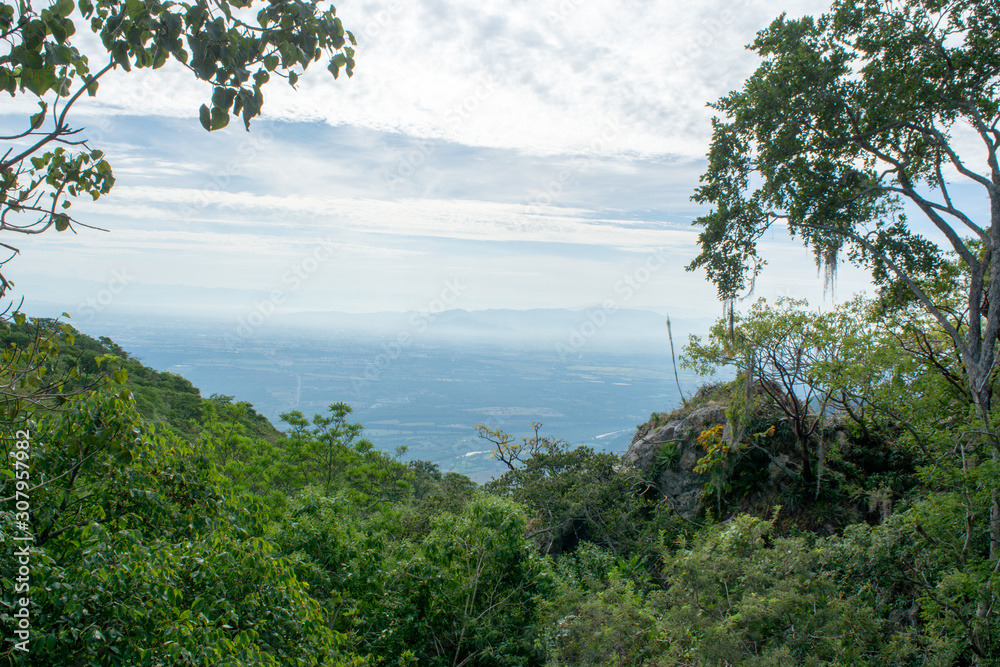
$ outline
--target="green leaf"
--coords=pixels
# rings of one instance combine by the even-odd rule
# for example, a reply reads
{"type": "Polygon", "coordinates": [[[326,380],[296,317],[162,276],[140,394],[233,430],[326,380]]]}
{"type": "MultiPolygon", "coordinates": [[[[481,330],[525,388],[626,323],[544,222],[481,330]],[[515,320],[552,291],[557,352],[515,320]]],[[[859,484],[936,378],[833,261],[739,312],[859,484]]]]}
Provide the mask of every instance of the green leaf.
{"type": "Polygon", "coordinates": [[[131,63],[129,57],[129,44],[122,40],[115,42],[112,48],[112,55],[115,62],[123,67],[127,73],[131,71],[131,63]]]}
{"type": "Polygon", "coordinates": [[[69,46],[57,44],[46,44],[45,49],[48,62],[55,65],[63,65],[70,64],[73,60],[73,51],[69,46]]]}
{"type": "Polygon", "coordinates": [[[50,7],[52,11],[59,16],[66,17],[70,15],[74,8],[74,4],[73,0],[57,0],[54,6],[50,7]]]}
{"type": "Polygon", "coordinates": [[[49,71],[42,72],[37,69],[22,69],[20,80],[21,87],[28,90],[38,96],[42,96],[51,88],[55,78],[49,71]]]}
{"type": "Polygon", "coordinates": [[[64,231],[69,228],[69,217],[64,214],[58,214],[54,216],[55,220],[55,224],[56,230],[60,232],[64,231]]]}
{"type": "Polygon", "coordinates": [[[69,30],[66,25],[73,26],[70,22],[57,19],[49,22],[48,25],[49,29],[56,40],[58,44],[62,45],[65,41],[69,34],[69,30]]]}
{"type": "Polygon", "coordinates": [[[227,110],[231,108],[235,97],[238,91],[222,87],[216,87],[213,92],[212,99],[213,106],[219,108],[227,110]]]}
{"type": "Polygon", "coordinates": [[[231,119],[227,110],[217,107],[213,107],[211,114],[211,126],[210,130],[213,131],[226,127],[231,119]]]}
{"type": "Polygon", "coordinates": [[[168,52],[164,49],[158,47],[153,49],[152,69],[160,69],[166,62],[168,58],[168,52]]]}
{"type": "Polygon", "coordinates": [[[206,130],[210,131],[213,129],[212,126],[211,113],[208,107],[204,103],[200,108],[200,121],[202,125],[206,130]]]}

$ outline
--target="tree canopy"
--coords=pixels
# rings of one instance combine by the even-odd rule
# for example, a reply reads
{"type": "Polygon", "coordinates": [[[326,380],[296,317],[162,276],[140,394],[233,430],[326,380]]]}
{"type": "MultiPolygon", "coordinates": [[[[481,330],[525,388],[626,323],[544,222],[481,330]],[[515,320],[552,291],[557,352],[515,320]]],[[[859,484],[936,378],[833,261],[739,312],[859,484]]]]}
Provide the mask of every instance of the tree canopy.
{"type": "Polygon", "coordinates": [[[991,260],[1000,247],[1000,52],[996,48],[1000,30],[997,4],[966,0],[944,3],[933,0],[838,0],[826,15],[792,20],[779,16],[750,46],[764,61],[742,87],[712,105],[726,117],[715,121],[708,168],[693,198],[714,208],[699,220],[701,252],[688,268],[703,267],[723,298],[731,300],[752,285],[766,260],[758,254],[757,240],[772,226],[783,224],[810,247],[831,280],[842,252],[854,263],[869,268],[887,298],[917,300],[953,340],[968,371],[970,391],[983,414],[989,411],[1000,321],[1000,291],[988,288],[1000,280],[1000,264],[991,260]],[[966,268],[964,328],[957,327],[926,286],[946,259],[944,248],[954,252],[966,268]],[[961,184],[977,189],[988,211],[985,220],[953,194],[961,184]],[[919,225],[906,218],[905,207],[918,210],[925,220],[919,225]]]}
{"type": "MultiPolygon", "coordinates": [[[[76,197],[88,196],[95,200],[110,191],[116,180],[102,150],[91,146],[69,122],[69,112],[82,95],[96,96],[101,79],[113,69],[159,68],[172,59],[212,86],[210,101],[199,108],[200,123],[210,132],[227,126],[232,114],[240,117],[246,129],[263,108],[263,87],[276,75],[295,87],[301,72],[324,57],[335,79],[342,70],[353,75],[355,40],[331,7],[324,9],[315,1],[270,0],[265,4],[246,0],[199,0],[183,3],[155,0],[58,0],[39,10],[27,1],[0,3],[0,89],[15,97],[37,99],[38,111],[24,121],[24,130],[0,139],[0,232],[38,234],[54,227],[59,231],[90,225],[74,219],[67,211],[76,197]],[[99,54],[85,54],[74,39],[81,24],[101,38],[99,54]]],[[[0,297],[11,285],[0,273],[0,297]]],[[[0,242],[11,254],[2,264],[19,252],[15,246],[0,242]]]]}

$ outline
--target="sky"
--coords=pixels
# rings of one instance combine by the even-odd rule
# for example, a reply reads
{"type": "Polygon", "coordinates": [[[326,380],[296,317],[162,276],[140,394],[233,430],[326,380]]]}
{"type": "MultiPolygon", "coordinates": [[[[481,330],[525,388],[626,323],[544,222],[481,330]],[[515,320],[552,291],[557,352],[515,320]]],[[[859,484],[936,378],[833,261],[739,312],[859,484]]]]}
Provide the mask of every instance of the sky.
{"type": "MultiPolygon", "coordinates": [[[[692,220],[706,212],[689,199],[705,166],[713,111],[706,105],[740,86],[758,62],[744,47],[783,10],[792,16],[822,13],[829,4],[810,0],[663,2],[568,0],[344,0],[336,10],[358,41],[355,76],[334,81],[321,65],[307,71],[295,91],[276,79],[265,90],[264,114],[247,133],[239,122],[209,135],[198,123],[198,107],[210,97],[210,88],[177,65],[154,71],[114,72],[95,97],[78,105],[72,118],[93,146],[105,151],[118,179],[112,193],[96,202],[74,204],[76,218],[109,231],[82,230],[12,239],[22,253],[4,268],[29,314],[69,313],[77,323],[134,312],[240,318],[251,312],[339,311],[354,312],[425,310],[447,297],[448,308],[586,308],[606,302],[684,317],[716,317],[722,308],[703,273],[683,270],[698,252],[692,220]]],[[[829,304],[810,252],[778,230],[764,241],[762,254],[770,261],[754,292],[764,297],[793,296],[829,304]]],[[[871,288],[866,275],[846,265],[840,269],[836,298],[871,288]]],[[[17,128],[30,106],[16,98],[0,107],[0,126],[17,128]]]]}

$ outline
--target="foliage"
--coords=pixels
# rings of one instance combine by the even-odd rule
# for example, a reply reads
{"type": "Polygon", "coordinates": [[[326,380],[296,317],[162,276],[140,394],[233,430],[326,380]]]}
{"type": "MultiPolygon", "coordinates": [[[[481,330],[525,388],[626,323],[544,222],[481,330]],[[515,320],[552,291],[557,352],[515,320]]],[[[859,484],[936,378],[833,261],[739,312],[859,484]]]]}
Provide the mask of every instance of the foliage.
{"type": "Polygon", "coordinates": [[[78,331],[68,324],[45,318],[9,322],[0,325],[0,343],[13,363],[15,356],[25,360],[44,351],[51,352],[46,358],[44,380],[53,389],[60,386],[67,392],[85,390],[116,374],[123,378],[142,416],[161,427],[190,439],[194,437],[196,429],[193,425],[200,416],[202,400],[199,391],[186,379],[176,374],[156,371],[140,363],[107,337],[96,339],[78,331]]]}
{"type": "MultiPolygon", "coordinates": [[[[687,408],[724,402],[729,424],[702,432],[695,471],[708,475],[706,523],[687,521],[651,496],[648,471],[633,470],[619,457],[540,435],[541,423],[520,440],[496,428],[477,427],[508,471],[482,488],[427,461],[402,462],[367,439],[344,402],[310,418],[288,411],[283,435],[246,403],[219,394],[205,400],[182,378],[149,370],[108,339],[93,340],[64,325],[15,316],[0,329],[0,422],[24,429],[1,434],[7,454],[0,469],[0,538],[31,532],[32,654],[22,657],[9,640],[0,652],[12,664],[191,665],[718,665],[987,665],[1000,661],[1000,632],[995,617],[1000,586],[1000,459],[991,404],[1000,302],[994,228],[982,229],[955,207],[948,191],[957,174],[980,184],[997,201],[997,11],[994,3],[842,0],[821,19],[778,20],[754,42],[765,62],[743,88],[720,101],[708,171],[695,198],[716,207],[702,219],[702,253],[696,260],[730,300],[758,275],[757,238],[779,219],[811,246],[823,266],[834,267],[839,252],[874,270],[881,289],[877,302],[859,298],[821,314],[794,300],[760,301],[687,345],[684,362],[706,374],[733,366],[737,380],[697,392],[687,408]],[[955,154],[950,134],[964,123],[992,157],[985,180],[955,154]],[[909,198],[944,234],[956,254],[951,258],[906,223],[898,205],[909,198]],[[31,495],[31,514],[17,510],[17,491],[31,495]],[[806,506],[811,521],[792,520],[806,506]]],[[[17,162],[5,162],[0,230],[27,216],[22,232],[69,228],[71,220],[55,209],[66,196],[103,195],[114,181],[99,152],[71,148],[35,156],[70,137],[64,112],[111,67],[155,67],[174,57],[214,84],[213,107],[201,112],[207,129],[218,129],[233,112],[252,120],[270,71],[296,81],[298,70],[328,51],[350,73],[349,34],[313,4],[271,2],[251,26],[247,5],[107,4],[0,7],[0,29],[11,50],[0,62],[0,88],[51,99],[55,129],[45,131],[48,107],[31,121],[17,162]],[[110,60],[96,75],[69,43],[76,11],[93,20],[110,60]]],[[[9,548],[0,552],[0,631],[13,638],[17,555],[9,548]]],[[[656,470],[681,465],[675,443],[663,444],[656,470]]],[[[680,416],[656,412],[637,436],[680,416]]]]}
{"type": "Polygon", "coordinates": [[[523,437],[521,443],[517,443],[513,436],[497,428],[490,428],[481,424],[476,425],[477,437],[486,440],[492,444],[492,457],[504,463],[512,471],[526,464],[529,458],[554,446],[559,446],[559,442],[550,438],[540,436],[539,432],[543,424],[539,422],[532,422],[533,436],[523,437]]]}
{"type": "Polygon", "coordinates": [[[995,48],[998,26],[996,4],[966,0],[944,3],[928,0],[838,0],[827,15],[791,20],[781,17],[759,34],[751,47],[764,61],[743,87],[713,105],[728,118],[715,120],[708,168],[694,198],[715,208],[699,219],[701,252],[688,268],[703,267],[726,300],[736,297],[758,274],[765,260],[758,255],[757,240],[779,220],[811,247],[831,279],[843,249],[853,262],[871,269],[876,281],[894,295],[907,294],[948,334],[967,370],[969,390],[986,425],[993,391],[990,381],[1000,329],[1000,292],[987,287],[1000,281],[1000,264],[990,260],[998,253],[1000,142],[996,129],[1000,114],[997,73],[1000,59],[995,48]],[[963,298],[969,314],[977,314],[963,332],[953,327],[945,308],[923,286],[945,262],[940,245],[905,218],[903,205],[915,205],[966,266],[967,276],[963,298]],[[990,205],[989,226],[977,224],[971,211],[959,209],[951,195],[957,180],[973,186],[990,205]],[[985,158],[979,172],[968,152],[952,137],[965,132],[985,158]]]}
{"type": "Polygon", "coordinates": [[[875,527],[859,523],[846,529],[842,538],[832,542],[831,573],[842,581],[841,585],[871,606],[875,616],[886,620],[888,630],[892,631],[887,645],[895,646],[915,664],[951,664],[965,659],[975,664],[992,664],[1000,653],[1000,635],[983,603],[985,590],[994,590],[998,582],[994,559],[990,555],[989,532],[989,485],[994,482],[985,483],[979,490],[938,491],[931,496],[897,512],[875,527]]]}
{"type": "Polygon", "coordinates": [[[391,664],[466,665],[531,665],[534,653],[530,636],[541,573],[525,539],[525,520],[522,512],[509,501],[475,494],[453,512],[426,505],[414,518],[407,509],[380,505],[363,514],[351,501],[320,496],[314,488],[297,498],[278,535],[279,542],[311,563],[312,590],[333,590],[327,599],[331,625],[347,632],[360,649],[391,664]]]}
{"type": "Polygon", "coordinates": [[[436,515],[445,512],[459,512],[479,488],[475,482],[465,476],[455,472],[441,473],[437,465],[426,461],[411,461],[406,465],[413,475],[408,480],[413,487],[412,503],[415,516],[423,517],[436,515]]]}
{"type": "Polygon", "coordinates": [[[560,610],[562,615],[552,620],[547,634],[544,640],[549,658],[546,664],[554,666],[651,665],[658,652],[656,625],[657,612],[649,606],[630,580],[615,576],[607,587],[593,593],[573,596],[567,592],[562,593],[567,599],[558,600],[565,607],[560,610]]]}
{"type": "Polygon", "coordinates": [[[712,329],[707,344],[694,335],[685,349],[684,363],[702,374],[711,374],[722,366],[735,366],[743,371],[743,395],[738,394],[733,398],[738,402],[742,399],[743,424],[736,429],[735,440],[743,440],[747,414],[754,409],[749,403],[758,391],[783,415],[796,439],[799,450],[799,468],[797,475],[808,485],[816,485],[822,462],[817,442],[823,418],[833,406],[851,410],[851,400],[837,401],[844,396],[840,386],[846,379],[846,348],[865,338],[864,321],[850,316],[844,308],[825,314],[812,314],[805,310],[806,302],[780,298],[775,307],[771,307],[761,298],[744,314],[735,314],[728,323],[721,319],[712,329]]]}
{"type": "Polygon", "coordinates": [[[662,444],[657,454],[656,463],[656,469],[661,471],[666,470],[675,471],[679,469],[680,453],[676,442],[667,441],[662,444]]]}
{"type": "Polygon", "coordinates": [[[586,540],[618,553],[642,549],[644,520],[652,515],[652,505],[641,495],[647,487],[638,475],[624,466],[617,455],[595,452],[586,446],[572,449],[556,441],[547,441],[543,450],[536,451],[524,464],[487,483],[483,488],[489,493],[511,499],[531,511],[527,534],[542,552],[553,554],[572,550],[579,541],[586,540]]]}
{"type": "Polygon", "coordinates": [[[336,490],[360,502],[380,502],[400,499],[408,494],[410,487],[407,479],[410,475],[405,467],[395,460],[406,452],[405,448],[398,448],[394,457],[378,449],[367,439],[360,438],[363,428],[359,423],[349,423],[347,419],[352,410],[346,403],[340,402],[329,406],[327,415],[315,414],[310,424],[299,410],[281,414],[281,419],[292,427],[286,437],[276,444],[282,450],[281,475],[277,482],[284,489],[294,491],[309,485],[316,485],[326,494],[332,494],[336,490]]]}
{"type": "MultiPolygon", "coordinates": [[[[683,521],[647,496],[643,476],[614,456],[534,434],[517,445],[508,433],[488,433],[509,448],[512,469],[480,490],[469,480],[423,460],[403,464],[373,447],[342,402],[312,419],[288,412],[289,433],[280,436],[248,405],[219,394],[203,401],[189,428],[194,444],[144,418],[132,396],[133,374],[150,380],[151,404],[158,404],[154,375],[108,340],[93,345],[67,327],[10,328],[6,373],[22,380],[10,386],[5,415],[20,414],[32,435],[32,498],[32,660],[68,665],[80,655],[99,664],[564,665],[808,664],[911,665],[995,661],[1000,645],[988,603],[997,585],[990,535],[990,508],[998,474],[975,431],[969,396],[934,365],[949,361],[947,346],[926,352],[935,330],[909,310],[882,311],[858,301],[828,315],[835,321],[864,311],[868,343],[845,336],[836,358],[819,360],[803,374],[835,389],[830,405],[848,404],[857,417],[849,434],[832,441],[826,419],[815,430],[828,440],[825,478],[842,496],[824,495],[810,507],[818,527],[824,503],[872,503],[871,524],[856,523],[827,538],[795,529],[786,509],[766,520],[737,512],[767,500],[768,468],[796,440],[781,411],[756,395],[742,411],[745,435],[737,442],[724,441],[722,427],[701,434],[705,455],[699,462],[724,523],[700,526],[683,521]]],[[[0,553],[4,633],[12,629],[14,552],[0,553]]],[[[0,508],[0,528],[5,540],[20,529],[8,496],[0,508]]],[[[739,383],[697,393],[694,404],[746,393],[739,383]]],[[[779,485],[778,501],[802,504],[794,485],[779,485]]],[[[767,320],[785,321],[761,305],[760,340],[767,340],[767,320]]],[[[16,457],[9,460],[4,479],[16,474],[16,457]]]]}
{"type": "Polygon", "coordinates": [[[60,400],[64,397],[66,384],[75,381],[79,374],[79,369],[72,367],[53,370],[54,361],[64,347],[73,343],[75,334],[68,325],[43,326],[37,321],[29,325],[26,317],[20,313],[14,313],[10,319],[0,317],[0,399],[7,423],[14,428],[25,423],[28,414],[36,407],[60,400]]]}
{"type": "Polygon", "coordinates": [[[203,403],[198,439],[199,451],[216,465],[217,470],[227,478],[236,494],[257,496],[266,499],[271,506],[281,507],[286,499],[279,482],[284,473],[283,466],[285,462],[281,448],[266,439],[250,435],[247,420],[247,416],[256,415],[249,403],[241,402],[233,403],[230,397],[214,395],[203,403]]]}
{"type": "Polygon", "coordinates": [[[43,583],[32,598],[40,624],[31,645],[33,659],[45,664],[71,664],[76,660],[93,660],[96,664],[129,666],[169,664],[343,665],[363,663],[338,654],[342,637],[326,629],[320,607],[294,575],[291,566],[259,538],[241,539],[219,531],[178,541],[131,532],[109,533],[92,529],[77,535],[83,558],[67,554],[50,562],[40,553],[35,556],[41,564],[32,575],[43,583]]]}
{"type": "Polygon", "coordinates": [[[773,521],[741,516],[700,533],[690,545],[682,541],[676,551],[665,551],[662,576],[667,583],[663,592],[652,595],[651,605],[663,611],[659,625],[664,656],[660,664],[738,664],[775,665],[868,664],[879,642],[881,625],[859,601],[838,594],[837,581],[823,570],[827,554],[822,541],[807,537],[775,537],[773,521]]]}
{"type": "Polygon", "coordinates": [[[646,603],[647,595],[653,585],[645,568],[634,559],[627,561],[591,543],[584,542],[573,552],[550,562],[555,587],[540,610],[544,629],[540,642],[546,649],[547,665],[639,665],[654,657],[657,651],[655,626],[657,615],[646,603]]]}
{"type": "Polygon", "coordinates": [[[709,479],[705,486],[706,493],[714,493],[716,500],[716,509],[721,515],[721,494],[729,489],[727,478],[728,476],[726,468],[731,446],[722,439],[723,425],[718,425],[701,433],[697,438],[697,444],[705,450],[705,455],[699,459],[693,470],[697,473],[707,475],[709,479]]]}
{"type": "MultiPolygon", "coordinates": [[[[0,554],[3,581],[0,623],[5,637],[14,638],[16,597],[28,599],[31,622],[30,653],[22,653],[7,642],[2,653],[14,664],[75,664],[80,660],[107,665],[210,664],[362,664],[341,649],[342,637],[321,623],[322,611],[290,567],[260,535],[262,527],[251,512],[236,509],[225,496],[226,484],[207,461],[176,436],[155,434],[137,411],[121,371],[103,387],[60,396],[61,405],[4,403],[4,424],[15,408],[29,413],[20,436],[26,447],[14,450],[13,433],[2,435],[8,452],[2,467],[4,499],[0,500],[0,532],[6,545],[15,536],[30,535],[30,587],[16,592],[13,579],[20,557],[10,548],[0,554]],[[31,508],[23,513],[18,505],[26,501],[31,508]]],[[[57,348],[43,349],[15,374],[37,378],[41,368],[57,362],[57,348]]]]}
{"type": "MultiPolygon", "coordinates": [[[[26,120],[24,131],[2,140],[5,144],[0,165],[0,231],[37,234],[54,226],[60,232],[82,224],[67,214],[74,198],[86,195],[95,200],[111,191],[115,178],[102,150],[90,147],[68,123],[69,110],[85,94],[95,96],[102,78],[112,69],[159,68],[172,59],[212,86],[211,102],[200,108],[200,122],[209,132],[227,126],[231,113],[241,117],[246,128],[262,111],[264,87],[273,75],[286,79],[293,87],[306,67],[326,56],[330,72],[337,78],[341,69],[352,75],[355,37],[343,27],[333,8],[323,9],[315,2],[271,1],[254,13],[252,0],[197,1],[182,4],[157,0],[80,0],[60,0],[38,10],[28,2],[0,3],[0,39],[6,47],[0,53],[0,88],[13,97],[24,96],[37,100],[39,111],[26,120]],[[74,38],[81,23],[100,38],[101,47],[88,57],[74,38]]],[[[10,283],[0,275],[0,297],[10,283]]]]}
{"type": "Polygon", "coordinates": [[[725,318],[714,325],[706,343],[694,336],[685,351],[685,363],[706,374],[728,363],[744,369],[727,390],[731,439],[729,455],[713,466],[717,512],[731,502],[748,512],[756,503],[741,501],[758,494],[779,471],[787,483],[777,485],[781,495],[763,493],[761,510],[780,502],[793,514],[811,504],[805,524],[836,526],[865,514],[888,515],[890,506],[917,488],[916,467],[939,458],[956,436],[965,438],[953,416],[970,412],[973,402],[960,383],[941,372],[950,365],[947,348],[933,348],[943,340],[935,322],[912,306],[888,311],[877,302],[858,297],[823,313],[806,311],[804,302],[781,299],[775,307],[759,299],[747,313],[733,314],[731,335],[725,318]]]}

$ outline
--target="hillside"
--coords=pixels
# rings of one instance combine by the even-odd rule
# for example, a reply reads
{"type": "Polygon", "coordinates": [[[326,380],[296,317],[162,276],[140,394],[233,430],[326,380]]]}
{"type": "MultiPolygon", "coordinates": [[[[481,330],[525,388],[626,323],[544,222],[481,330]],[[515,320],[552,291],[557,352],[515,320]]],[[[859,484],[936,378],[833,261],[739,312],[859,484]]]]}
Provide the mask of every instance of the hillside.
{"type": "MultiPolygon", "coordinates": [[[[905,425],[882,406],[890,394],[873,394],[842,409],[800,402],[780,388],[777,356],[758,356],[752,379],[705,387],[670,413],[655,413],[637,431],[625,456],[574,446],[536,432],[522,438],[482,425],[478,434],[508,471],[480,488],[466,477],[378,450],[342,402],[314,416],[287,412],[280,432],[250,406],[219,395],[203,400],[197,389],[176,375],[149,370],[108,338],[94,339],[47,320],[4,323],[6,391],[5,420],[18,426],[4,473],[11,495],[26,473],[30,511],[0,513],[3,535],[33,538],[32,565],[22,606],[8,586],[2,603],[30,614],[31,659],[9,650],[13,664],[67,664],[83,657],[100,665],[172,665],[229,660],[239,664],[387,665],[392,664],[653,665],[728,664],[955,664],[994,650],[989,635],[975,634],[977,582],[990,580],[992,559],[983,461],[971,467],[940,438],[942,423],[927,405],[913,403],[905,425]]],[[[961,401],[931,364],[907,367],[908,386],[922,386],[931,401],[961,401]]],[[[688,365],[728,363],[722,327],[684,349],[688,365]]],[[[861,381],[840,371],[834,376],[798,373],[795,382],[861,381]]],[[[896,353],[901,349],[872,334],[862,348],[896,353]]],[[[18,618],[7,611],[0,619],[14,637],[18,618]]],[[[786,307],[756,314],[779,320],[793,312],[786,307]]],[[[4,552],[2,567],[16,571],[15,553],[4,552]]],[[[736,331],[750,331],[753,321],[740,319],[736,331]]],[[[850,365],[850,347],[837,352],[850,365]]]]}
{"type": "MultiPolygon", "coordinates": [[[[139,362],[108,337],[93,338],[65,324],[63,342],[46,378],[51,382],[53,378],[63,379],[66,390],[73,391],[90,385],[102,376],[121,370],[128,376],[127,385],[133,397],[137,411],[147,422],[181,436],[192,442],[196,441],[203,412],[203,399],[199,390],[188,380],[177,374],[157,371],[139,362]]],[[[30,322],[12,323],[0,329],[0,348],[30,349],[33,342],[59,327],[58,321],[50,319],[37,319],[30,322]]],[[[281,434],[271,423],[247,404],[242,423],[250,435],[274,442],[281,434]]],[[[229,397],[214,395],[211,400],[215,402],[231,401],[229,397]]]]}

